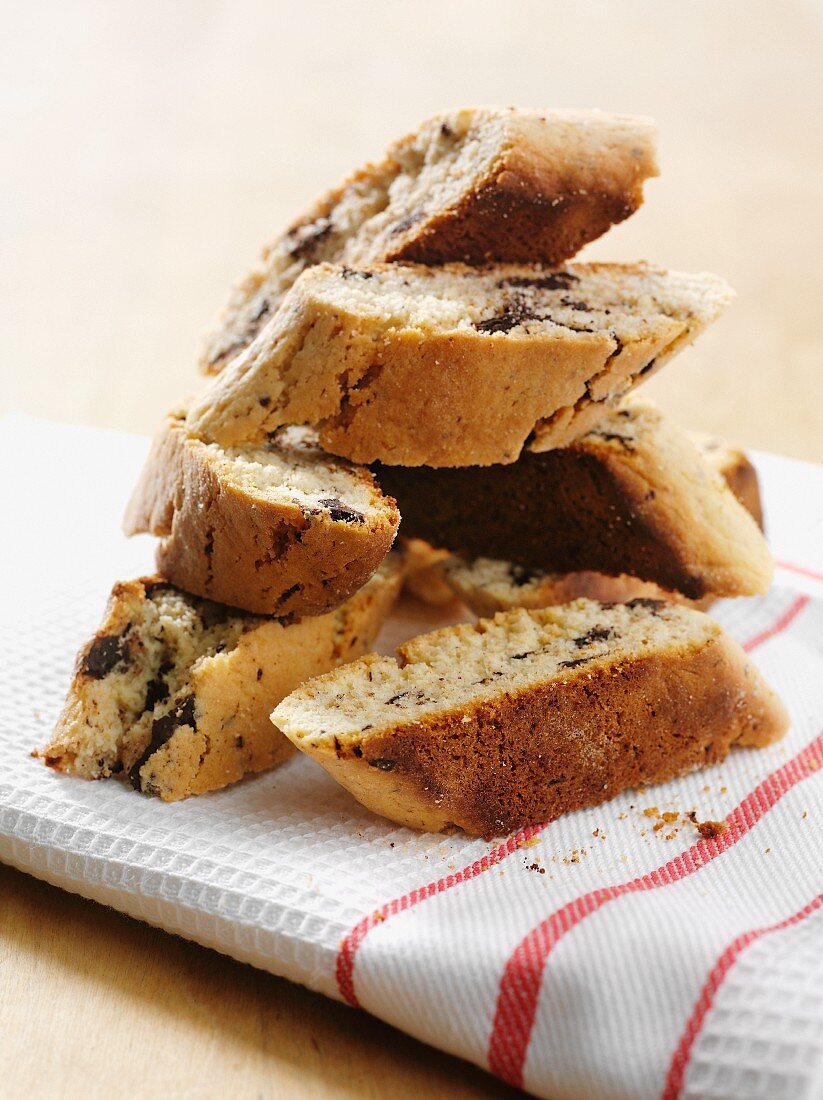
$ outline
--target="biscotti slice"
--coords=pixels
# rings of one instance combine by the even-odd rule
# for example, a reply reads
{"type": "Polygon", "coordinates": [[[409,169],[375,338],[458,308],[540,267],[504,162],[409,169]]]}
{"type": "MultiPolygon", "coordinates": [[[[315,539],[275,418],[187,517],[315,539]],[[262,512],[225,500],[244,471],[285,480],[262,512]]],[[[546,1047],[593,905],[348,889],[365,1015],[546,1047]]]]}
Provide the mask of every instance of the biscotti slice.
{"type": "Polygon", "coordinates": [[[376,471],[382,487],[397,499],[403,520],[401,530],[404,537],[417,537],[470,559],[480,557],[499,559],[545,573],[595,572],[617,577],[626,574],[689,597],[751,595],[767,590],[774,566],[765,540],[756,523],[687,435],[663,417],[651,401],[630,397],[608,413],[598,427],[573,445],[541,454],[524,453],[515,465],[438,470],[383,466],[376,471]]]}
{"type": "Polygon", "coordinates": [[[172,413],[160,428],[123,522],[127,535],[146,531],[162,537],[157,553],[157,568],[172,582],[189,592],[249,611],[280,616],[322,614],[343,602],[365,583],[389,551],[400,520],[394,501],[383,495],[369,471],[323,453],[310,429],[288,428],[263,440],[259,445],[222,449],[187,436],[183,413],[172,413]]]}
{"type": "MultiPolygon", "coordinates": [[[[637,598],[660,598],[689,603],[703,611],[716,599],[711,594],[692,602],[678,592],[669,592],[652,583],[626,575],[615,577],[595,572],[546,573],[511,562],[481,557],[469,560],[434,549],[419,540],[406,540],[420,547],[429,547],[428,561],[423,550],[417,549],[413,558],[415,591],[424,599],[429,592],[438,594],[443,587],[479,616],[491,616],[500,611],[516,607],[539,608],[565,603],[583,597],[603,601],[625,602],[637,598]]],[[[756,471],[745,453],[728,442],[696,433],[689,433],[692,440],[707,460],[721,475],[738,500],[762,528],[762,508],[756,471]]],[[[438,603],[447,602],[441,593],[438,603]]],[[[410,587],[411,576],[407,576],[406,585],[410,587]]]]}
{"type": "Polygon", "coordinates": [[[760,529],[764,530],[764,515],[757,471],[745,451],[731,442],[705,433],[689,432],[689,436],[704,457],[721,475],[736,498],[752,516],[760,529]]]}
{"type": "Polygon", "coordinates": [[[317,424],[322,447],[356,461],[443,467],[514,462],[532,433],[539,429],[540,449],[567,444],[605,414],[606,405],[658,369],[723,311],[732,293],[717,276],[680,274],[638,264],[573,264],[558,270],[509,265],[478,270],[461,265],[431,266],[389,264],[355,268],[321,264],[302,274],[276,315],[247,350],[192,405],[186,422],[192,435],[228,446],[259,438],[282,424],[317,424]]]}
{"type": "Polygon", "coordinates": [[[477,264],[502,261],[559,264],[642,205],[644,180],[657,174],[654,125],[649,119],[588,111],[476,108],[443,113],[427,120],[416,131],[393,143],[379,162],[367,164],[322,198],[265,249],[254,269],[234,287],[215,328],[206,341],[201,366],[207,372],[217,372],[254,339],[299,274],[310,265],[323,261],[354,263],[402,260],[433,264],[455,261],[477,264]]]}
{"type": "Polygon", "coordinates": [[[705,596],[699,600],[690,600],[677,591],[667,591],[652,582],[645,582],[629,575],[611,576],[597,572],[583,570],[567,573],[548,573],[526,567],[513,562],[482,557],[466,560],[454,554],[438,562],[440,581],[468,608],[477,616],[488,617],[499,612],[516,608],[537,609],[563,604],[582,598],[605,602],[627,602],[638,598],[671,600],[705,610],[715,601],[713,596],[705,596]]]}
{"type": "Polygon", "coordinates": [[[416,598],[433,607],[445,606],[455,600],[455,592],[444,577],[442,570],[445,563],[451,563],[453,556],[448,551],[436,549],[421,539],[401,540],[406,563],[404,590],[416,598]]]}
{"type": "Polygon", "coordinates": [[[731,746],[763,746],[780,737],[787,727],[787,713],[738,644],[703,613],[657,600],[607,605],[581,599],[565,606],[529,612],[521,609],[425,635],[398,647],[398,661],[372,655],[304,684],[277,706],[271,716],[275,725],[368,808],[402,825],[435,832],[456,824],[472,835],[492,836],[608,800],[626,788],[660,782],[724,758],[731,746]]]}
{"type": "Polygon", "coordinates": [[[273,730],[269,718],[270,708],[304,680],[368,651],[401,586],[404,567],[392,554],[373,578],[346,603],[331,613],[290,622],[240,613],[222,605],[190,596],[158,576],[116,584],[100,629],[80,653],[68,697],[49,744],[38,754],[51,768],[90,780],[124,772],[138,790],[171,801],[227,786],[246,774],[275,767],[291,755],[293,747],[273,730]]]}

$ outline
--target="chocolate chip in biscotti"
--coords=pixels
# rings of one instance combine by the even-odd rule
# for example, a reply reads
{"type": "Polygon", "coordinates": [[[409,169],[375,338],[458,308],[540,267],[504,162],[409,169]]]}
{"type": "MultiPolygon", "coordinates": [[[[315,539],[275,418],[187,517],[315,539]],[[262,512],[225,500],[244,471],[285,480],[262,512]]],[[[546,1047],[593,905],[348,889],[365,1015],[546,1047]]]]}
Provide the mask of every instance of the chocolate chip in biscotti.
{"type": "Polygon", "coordinates": [[[321,217],[316,222],[299,225],[290,230],[288,235],[289,241],[287,248],[289,254],[293,259],[304,260],[310,258],[319,245],[333,232],[333,226],[331,220],[321,217]]]}
{"type": "Polygon", "coordinates": [[[423,219],[424,215],[422,211],[418,210],[411,213],[393,224],[388,232],[393,236],[405,232],[417,224],[423,219]]]}
{"type": "Polygon", "coordinates": [[[373,758],[366,761],[369,766],[385,772],[392,771],[397,763],[394,760],[386,758],[373,758]]]}
{"type": "Polygon", "coordinates": [[[328,510],[332,519],[340,522],[363,524],[365,521],[365,516],[361,513],[350,507],[343,504],[343,502],[336,498],[321,498],[318,503],[328,510]]]}
{"type": "Polygon", "coordinates": [[[136,790],[142,790],[141,769],[155,753],[167,743],[179,727],[187,726],[196,730],[195,700],[193,695],[188,695],[181,699],[173,710],[153,721],[149,743],[129,771],[129,779],[136,790]]]}
{"type": "Polygon", "coordinates": [[[543,319],[529,309],[523,302],[514,301],[505,306],[501,312],[494,316],[474,322],[474,328],[479,332],[491,334],[496,333],[509,333],[515,328],[530,321],[543,319]]]}
{"type": "Polygon", "coordinates": [[[625,789],[664,781],[723,759],[733,746],[762,747],[780,738],[789,724],[786,711],[739,645],[705,614],[669,603],[656,612],[643,604],[606,606],[583,599],[561,606],[531,611],[516,609],[473,624],[461,624],[411,639],[397,649],[397,659],[372,655],[303,684],[273,710],[272,722],[300,749],[322,765],[367,808],[405,826],[436,832],[455,824],[471,834],[490,837],[606,801],[625,789]],[[377,761],[392,761],[391,775],[383,776],[377,761]],[[592,637],[584,654],[576,642],[592,637]]]}
{"type": "Polygon", "coordinates": [[[156,677],[149,681],[146,691],[144,710],[152,712],[157,704],[165,701],[169,695],[169,686],[165,678],[173,667],[173,662],[165,661],[160,665],[156,677]]]}
{"type": "Polygon", "coordinates": [[[515,276],[502,279],[499,283],[500,287],[530,288],[546,290],[563,290],[568,289],[578,282],[579,278],[571,272],[555,271],[545,275],[525,276],[515,276]]]}
{"type": "Polygon", "coordinates": [[[128,661],[129,651],[127,637],[131,623],[120,634],[99,636],[92,642],[85,655],[82,666],[85,674],[92,679],[101,679],[113,670],[119,663],[128,661]]]}
{"type": "Polygon", "coordinates": [[[583,648],[595,642],[606,641],[613,636],[613,629],[609,627],[598,626],[594,626],[584,634],[574,639],[574,644],[579,648],[583,648]]]}

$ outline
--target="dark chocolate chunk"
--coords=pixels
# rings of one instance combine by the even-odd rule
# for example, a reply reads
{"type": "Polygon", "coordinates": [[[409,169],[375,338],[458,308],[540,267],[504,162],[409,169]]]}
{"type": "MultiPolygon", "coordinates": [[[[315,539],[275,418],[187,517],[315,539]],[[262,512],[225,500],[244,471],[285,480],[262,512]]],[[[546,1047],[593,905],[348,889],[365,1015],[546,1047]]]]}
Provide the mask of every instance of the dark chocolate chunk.
{"type": "Polygon", "coordinates": [[[374,277],[374,273],[372,272],[353,269],[345,265],[340,268],[340,274],[343,279],[347,279],[358,278],[364,280],[369,280],[374,277]]]}
{"type": "Polygon", "coordinates": [[[513,583],[518,587],[522,587],[540,578],[542,574],[538,571],[530,569],[516,563],[509,564],[509,573],[513,583]]]}
{"type": "Polygon", "coordinates": [[[165,677],[172,667],[171,662],[163,662],[158,669],[157,676],[151,680],[147,686],[146,696],[144,706],[144,711],[152,711],[157,704],[166,700],[169,694],[169,687],[165,680],[165,677]]]}
{"type": "Polygon", "coordinates": [[[375,758],[367,761],[370,766],[383,771],[390,771],[394,769],[396,761],[386,758],[375,758]]]}
{"type": "Polygon", "coordinates": [[[511,660],[519,660],[524,659],[529,656],[537,652],[538,651],[528,651],[521,653],[512,655],[511,660]]]}
{"type": "Polygon", "coordinates": [[[586,303],[582,301],[570,299],[566,297],[561,298],[561,304],[574,310],[583,311],[589,311],[591,307],[586,303]]]}
{"type": "Polygon", "coordinates": [[[627,602],[626,606],[631,608],[638,607],[644,607],[655,613],[666,606],[666,601],[647,597],[637,597],[627,602]]]}
{"type": "Polygon", "coordinates": [[[331,516],[332,520],[353,523],[362,524],[366,521],[363,514],[345,505],[338,498],[329,498],[318,501],[323,507],[327,508],[331,516]]]}
{"type": "Polygon", "coordinates": [[[615,441],[619,443],[623,449],[632,453],[635,449],[634,445],[635,441],[633,437],[624,435],[617,433],[608,432],[595,429],[590,434],[607,441],[615,441]]]}
{"type": "Polygon", "coordinates": [[[583,635],[574,639],[574,643],[577,648],[582,648],[594,642],[608,640],[613,634],[612,629],[604,627],[593,627],[583,635]]]}
{"type": "Polygon", "coordinates": [[[320,242],[331,233],[333,226],[330,219],[321,217],[313,223],[303,224],[293,227],[287,234],[291,242],[288,247],[289,254],[296,259],[305,259],[309,258],[320,242]]]}
{"type": "Polygon", "coordinates": [[[270,312],[270,304],[268,300],[264,298],[261,303],[257,312],[251,320],[251,324],[256,324],[264,318],[270,312]]]}
{"type": "Polygon", "coordinates": [[[498,285],[503,286],[544,289],[550,290],[569,289],[573,284],[579,281],[578,277],[568,272],[560,271],[537,277],[512,277],[501,280],[498,285]]]}
{"type": "Polygon", "coordinates": [[[477,331],[485,333],[508,333],[514,328],[531,320],[540,320],[543,319],[528,310],[522,303],[512,303],[503,310],[500,314],[475,323],[474,326],[477,331]]]}
{"type": "Polygon", "coordinates": [[[393,696],[386,701],[387,705],[395,704],[401,699],[405,698],[409,695],[409,691],[405,690],[393,696]]]}
{"type": "Polygon", "coordinates": [[[144,751],[129,771],[129,778],[135,790],[142,790],[140,771],[143,766],[173,735],[178,728],[186,725],[196,730],[195,703],[193,695],[189,695],[180,700],[174,709],[167,714],[157,719],[152,723],[150,740],[144,751]]]}
{"type": "Polygon", "coordinates": [[[284,603],[302,589],[302,585],[298,582],[282,592],[277,603],[284,603]]]}
{"type": "Polygon", "coordinates": [[[271,404],[271,398],[268,396],[263,396],[258,399],[259,406],[266,408],[271,404]]]}
{"type": "Polygon", "coordinates": [[[558,668],[566,668],[573,669],[593,659],[593,656],[588,656],[561,662],[559,662],[558,668]]]}
{"type": "Polygon", "coordinates": [[[649,373],[654,367],[656,363],[656,359],[652,359],[651,361],[642,368],[638,374],[638,377],[641,377],[649,373]]]}
{"type": "Polygon", "coordinates": [[[423,211],[417,211],[401,219],[394,224],[389,232],[392,236],[403,232],[416,224],[423,219],[424,215],[423,211]]]}
{"type": "Polygon", "coordinates": [[[85,674],[94,679],[101,679],[114,669],[120,662],[127,662],[129,651],[126,636],[131,626],[130,622],[120,635],[102,635],[94,640],[87,651],[83,660],[82,669],[85,674]]]}
{"type": "Polygon", "coordinates": [[[244,737],[241,735],[235,738],[235,744],[236,748],[240,749],[244,747],[245,743],[244,737]]]}

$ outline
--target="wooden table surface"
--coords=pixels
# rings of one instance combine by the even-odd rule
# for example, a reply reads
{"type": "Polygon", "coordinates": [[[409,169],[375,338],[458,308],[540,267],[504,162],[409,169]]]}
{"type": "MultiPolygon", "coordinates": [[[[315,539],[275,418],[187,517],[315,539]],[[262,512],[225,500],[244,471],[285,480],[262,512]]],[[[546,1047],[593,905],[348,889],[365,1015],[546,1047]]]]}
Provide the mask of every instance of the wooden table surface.
{"type": "MultiPolygon", "coordinates": [[[[434,110],[467,102],[595,106],[656,116],[660,126],[662,177],[647,186],[647,207],[590,249],[591,256],[614,259],[646,258],[686,270],[715,269],[737,287],[739,300],[711,332],[649,384],[649,389],[679,421],[767,449],[823,461],[823,310],[820,105],[823,100],[823,5],[820,1],[627,0],[623,3],[479,0],[273,4],[258,0],[132,4],[119,0],[52,2],[10,8],[0,46],[4,156],[0,308],[3,312],[2,408],[64,420],[149,432],[166,408],[199,384],[193,367],[198,341],[229,283],[252,259],[260,244],[322,189],[434,110]]],[[[481,1072],[415,1043],[380,1022],[0,867],[0,1095],[15,1097],[484,1097],[510,1094],[481,1072]]]]}

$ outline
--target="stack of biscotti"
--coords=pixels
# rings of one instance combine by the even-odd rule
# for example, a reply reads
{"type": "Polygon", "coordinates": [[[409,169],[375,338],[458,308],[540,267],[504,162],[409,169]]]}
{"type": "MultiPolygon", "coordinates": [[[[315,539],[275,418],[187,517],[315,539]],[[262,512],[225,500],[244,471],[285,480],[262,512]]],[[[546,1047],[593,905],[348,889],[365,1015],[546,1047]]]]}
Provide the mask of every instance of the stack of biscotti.
{"type": "Polygon", "coordinates": [[[763,592],[772,562],[757,523],[735,495],[732,472],[633,392],[720,316],[733,294],[718,276],[677,274],[646,263],[571,263],[578,250],[640,207],[644,181],[657,173],[651,122],[594,111],[533,111],[489,107],[436,116],[332,190],[266,248],[255,269],[237,284],[206,346],[201,366],[214,380],[163,422],[126,516],[126,531],[157,535],[160,578],[116,588],[102,633],[81,654],[67,708],[45,757],[53,766],[93,777],[123,770],[140,789],[170,798],[209,789],[281,760],[292,744],[318,759],[367,806],[408,825],[490,832],[609,797],[628,784],[655,781],[724,755],[731,744],[765,744],[784,730],[784,713],[738,648],[697,610],[674,605],[763,592]],[[479,613],[503,611],[493,622],[443,631],[405,644],[398,664],[375,658],[336,668],[367,650],[405,571],[419,588],[422,564],[441,601],[452,591],[479,613]],[[566,750],[557,718],[598,741],[558,778],[553,764],[566,750]],[[497,792],[485,815],[455,796],[457,760],[470,768],[478,799],[485,784],[497,792]],[[401,565],[386,565],[398,525],[406,547],[401,565]],[[545,607],[583,594],[623,603],[577,602],[549,611],[545,607]],[[268,739],[259,717],[265,699],[276,708],[268,739]],[[622,741],[616,724],[629,705],[634,726],[622,741]],[[695,687],[695,673],[715,666],[714,682],[695,687]],[[490,776],[505,745],[506,779],[490,776]],[[661,692],[674,701],[652,723],[661,692]],[[352,641],[337,620],[358,624],[352,641]],[[285,671],[284,647],[296,658],[285,671]]]}
{"type": "Polygon", "coordinates": [[[294,748],[268,721],[273,706],[305,680],[369,651],[402,586],[405,569],[403,555],[389,552],[400,519],[395,504],[381,493],[369,471],[322,453],[310,429],[286,429],[260,445],[222,450],[187,437],[180,412],[173,412],[162,425],[128,509],[124,526],[129,533],[149,530],[162,537],[157,549],[158,575],[115,584],[100,629],[79,653],[68,697],[50,741],[38,755],[53,769],[90,779],[122,774],[138,790],[171,801],[223,787],[251,773],[275,767],[289,758],[294,748]]]}

